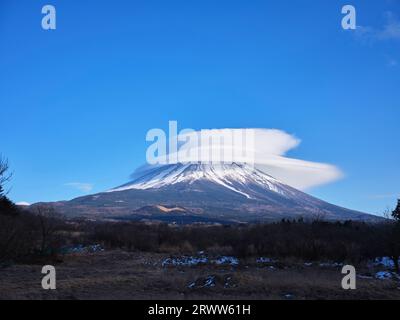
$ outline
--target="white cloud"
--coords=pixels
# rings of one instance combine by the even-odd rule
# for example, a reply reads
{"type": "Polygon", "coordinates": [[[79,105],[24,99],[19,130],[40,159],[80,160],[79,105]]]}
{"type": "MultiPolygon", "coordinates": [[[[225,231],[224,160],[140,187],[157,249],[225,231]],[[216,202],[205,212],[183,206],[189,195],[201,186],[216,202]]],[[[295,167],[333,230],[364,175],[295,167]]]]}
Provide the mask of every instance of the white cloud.
{"type": "Polygon", "coordinates": [[[376,28],[368,26],[357,26],[356,31],[356,35],[361,39],[368,42],[380,40],[400,40],[400,20],[390,11],[385,14],[386,21],[383,27],[379,28],[376,28]]]}
{"type": "Polygon", "coordinates": [[[343,177],[343,174],[340,169],[333,165],[324,163],[320,163],[290,158],[279,156],[262,159],[258,164],[257,162],[255,167],[274,177],[298,189],[303,190],[333,182],[343,177]]]}
{"type": "MultiPolygon", "coordinates": [[[[335,166],[330,164],[314,162],[290,158],[285,156],[287,152],[297,147],[301,142],[298,138],[281,130],[271,129],[212,129],[210,130],[194,131],[187,133],[184,137],[189,138],[186,143],[179,146],[177,153],[173,153],[173,158],[183,163],[192,162],[210,162],[210,154],[214,155],[219,154],[216,161],[214,157],[212,163],[217,161],[248,163],[252,164],[257,168],[287,184],[302,190],[332,182],[339,179],[343,176],[342,172],[335,166]],[[239,137],[239,139],[229,139],[230,136],[239,137]],[[201,140],[200,146],[196,142],[201,140]],[[203,140],[200,136],[208,138],[203,140]],[[247,144],[243,142],[249,140],[247,144]],[[229,143],[225,143],[228,139],[229,143]]],[[[137,170],[132,176],[133,179],[141,175],[147,170],[145,166],[137,170]]]]}
{"type": "Polygon", "coordinates": [[[69,182],[71,183],[66,183],[65,186],[71,187],[76,189],[82,192],[86,193],[90,192],[93,188],[93,184],[89,183],[73,182],[69,182]]]}
{"type": "Polygon", "coordinates": [[[30,206],[30,203],[22,201],[23,202],[17,202],[16,205],[21,206],[30,206]]]}
{"type": "Polygon", "coordinates": [[[387,12],[386,15],[387,22],[383,29],[382,30],[378,32],[378,36],[382,39],[400,39],[400,22],[392,12],[387,12]]]}

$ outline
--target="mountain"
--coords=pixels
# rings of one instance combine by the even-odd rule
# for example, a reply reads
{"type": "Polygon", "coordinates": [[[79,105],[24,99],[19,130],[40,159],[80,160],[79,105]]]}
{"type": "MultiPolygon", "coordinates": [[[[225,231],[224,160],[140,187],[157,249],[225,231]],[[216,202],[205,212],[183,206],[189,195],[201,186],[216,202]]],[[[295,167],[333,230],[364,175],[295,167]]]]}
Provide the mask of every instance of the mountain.
{"type": "Polygon", "coordinates": [[[155,220],[181,222],[217,222],[221,223],[244,222],[262,222],[293,218],[337,220],[358,220],[369,221],[378,220],[375,216],[335,206],[304,193],[281,182],[265,173],[246,164],[235,163],[231,164],[176,164],[153,167],[138,173],[131,182],[102,193],[77,198],[70,201],[51,203],[60,212],[68,216],[84,216],[94,218],[108,218],[138,220],[155,220]]]}

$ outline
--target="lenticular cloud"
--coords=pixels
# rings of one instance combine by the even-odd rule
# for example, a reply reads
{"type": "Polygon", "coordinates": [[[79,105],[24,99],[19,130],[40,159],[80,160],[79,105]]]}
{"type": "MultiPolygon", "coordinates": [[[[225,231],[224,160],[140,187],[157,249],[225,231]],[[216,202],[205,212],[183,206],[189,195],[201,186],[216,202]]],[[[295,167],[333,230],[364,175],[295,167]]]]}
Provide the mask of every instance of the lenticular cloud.
{"type": "MultiPolygon", "coordinates": [[[[286,157],[287,152],[298,146],[301,142],[298,138],[281,130],[273,129],[209,129],[198,131],[182,131],[177,137],[177,150],[168,154],[167,159],[183,163],[194,162],[230,162],[249,163],[258,169],[291,186],[301,190],[307,189],[332,182],[344,176],[339,169],[333,165],[308,161],[286,157]]],[[[134,173],[133,177],[146,171],[146,167],[141,167],[134,173]]]]}

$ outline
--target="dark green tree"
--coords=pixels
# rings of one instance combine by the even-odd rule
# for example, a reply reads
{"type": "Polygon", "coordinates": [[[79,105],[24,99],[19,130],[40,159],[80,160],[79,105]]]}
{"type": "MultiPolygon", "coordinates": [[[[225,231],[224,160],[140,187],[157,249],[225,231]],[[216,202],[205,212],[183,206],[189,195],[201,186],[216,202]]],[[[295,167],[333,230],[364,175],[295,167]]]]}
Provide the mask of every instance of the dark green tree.
{"type": "Polygon", "coordinates": [[[400,255],[400,200],[399,198],[396,209],[392,211],[392,216],[394,220],[391,230],[389,234],[389,239],[388,248],[390,252],[390,258],[393,260],[395,268],[397,273],[400,274],[400,267],[399,263],[400,255]]]}
{"type": "Polygon", "coordinates": [[[400,200],[399,198],[396,209],[392,212],[392,215],[393,219],[397,221],[398,222],[400,222],[400,200]]]}

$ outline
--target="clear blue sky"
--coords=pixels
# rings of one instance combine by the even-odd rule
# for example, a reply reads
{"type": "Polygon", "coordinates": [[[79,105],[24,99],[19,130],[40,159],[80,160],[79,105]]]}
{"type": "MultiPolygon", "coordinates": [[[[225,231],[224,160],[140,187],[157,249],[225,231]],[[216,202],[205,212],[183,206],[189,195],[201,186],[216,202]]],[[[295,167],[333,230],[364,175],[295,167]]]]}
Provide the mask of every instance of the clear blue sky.
{"type": "Polygon", "coordinates": [[[306,160],[331,163],[339,167],[346,175],[340,181],[313,189],[310,193],[335,204],[372,213],[380,213],[400,195],[400,2],[392,0],[348,1],[305,0],[267,1],[204,0],[200,1],[152,0],[133,1],[55,0],[41,1],[1,0],[0,5],[0,107],[1,127],[0,152],[9,159],[14,175],[9,196],[14,200],[32,202],[68,199],[85,194],[67,183],[79,182],[93,184],[93,192],[99,192],[126,182],[130,173],[145,160],[145,133],[152,128],[167,128],[169,120],[177,120],[181,128],[276,128],[298,136],[303,142],[287,156],[306,160]],[[341,27],[341,6],[351,3],[357,8],[357,31],[344,31],[341,27]],[[57,31],[44,31],[41,27],[41,7],[50,3],[57,8],[57,31]]]}

